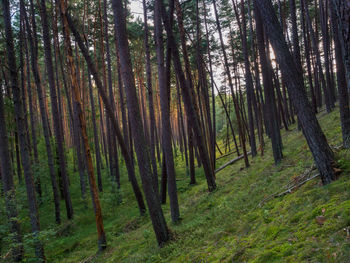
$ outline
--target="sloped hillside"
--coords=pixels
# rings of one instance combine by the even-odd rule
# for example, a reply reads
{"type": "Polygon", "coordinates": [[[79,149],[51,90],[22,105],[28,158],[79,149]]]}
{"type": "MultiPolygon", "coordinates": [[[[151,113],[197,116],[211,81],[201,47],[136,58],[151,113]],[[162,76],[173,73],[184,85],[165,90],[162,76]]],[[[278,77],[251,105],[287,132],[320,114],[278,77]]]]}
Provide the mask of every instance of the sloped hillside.
{"type": "MultiPolygon", "coordinates": [[[[294,124],[289,132],[283,131],[284,159],[280,165],[275,166],[269,144],[264,155],[251,159],[251,167],[246,169],[241,160],[217,173],[218,190],[209,194],[200,168],[196,172],[198,184],[194,186],[189,185],[181,155],[177,157],[177,179],[182,220],[178,225],[170,225],[174,240],[162,248],[157,247],[150,221],[148,216],[140,217],[126,175],[123,178],[121,190],[104,191],[101,197],[108,243],[108,249],[102,254],[96,254],[96,231],[90,202],[86,204],[80,199],[78,175],[72,178],[73,197],[76,210],[76,216],[72,223],[66,224],[58,228],[46,222],[54,222],[49,207],[42,206],[40,210],[46,243],[46,251],[49,262],[270,262],[348,262],[350,258],[350,151],[339,148],[341,143],[339,114],[337,110],[330,114],[320,113],[319,119],[330,143],[336,153],[339,166],[343,171],[338,180],[330,185],[322,186],[317,177],[281,196],[276,198],[271,195],[284,192],[291,185],[299,184],[312,165],[312,158],[303,136],[294,124]],[[91,214],[85,212],[88,208],[91,214]]],[[[168,204],[164,208],[167,221],[171,222],[168,204]]],[[[226,162],[234,156],[219,159],[218,166],[226,162]]],[[[310,177],[318,173],[316,169],[307,174],[310,177]]],[[[111,179],[104,178],[105,182],[111,179]]]]}

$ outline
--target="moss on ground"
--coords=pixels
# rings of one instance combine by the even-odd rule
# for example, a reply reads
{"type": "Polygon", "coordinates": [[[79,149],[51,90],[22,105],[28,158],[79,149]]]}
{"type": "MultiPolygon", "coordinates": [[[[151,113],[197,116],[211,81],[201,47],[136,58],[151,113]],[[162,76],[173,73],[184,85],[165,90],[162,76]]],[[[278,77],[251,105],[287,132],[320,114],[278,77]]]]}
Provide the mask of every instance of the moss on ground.
{"type": "MultiPolygon", "coordinates": [[[[46,254],[49,262],[267,262],[350,262],[350,152],[346,150],[336,150],[336,156],[339,166],[343,171],[338,180],[327,186],[322,186],[318,177],[313,179],[291,193],[281,197],[272,199],[259,206],[261,200],[280,190],[291,180],[300,175],[313,164],[313,159],[302,134],[294,124],[289,131],[282,131],[284,160],[275,167],[269,141],[264,155],[250,160],[252,166],[243,169],[244,163],[240,161],[216,174],[218,189],[212,193],[208,193],[202,169],[198,168],[196,172],[198,184],[191,187],[180,154],[176,160],[180,210],[183,220],[178,225],[169,224],[174,239],[162,248],[157,246],[151,224],[148,216],[140,217],[124,168],[121,171],[123,175],[121,191],[116,190],[108,176],[104,174],[104,186],[106,190],[100,195],[108,244],[107,250],[101,254],[97,254],[96,233],[93,212],[90,201],[85,202],[80,198],[79,179],[77,174],[71,177],[71,189],[75,214],[75,219],[58,227],[54,225],[53,209],[50,197],[40,208],[40,217],[44,234],[46,254]],[[320,215],[325,220],[323,225],[318,224],[316,219],[320,215]]],[[[322,114],[318,117],[330,144],[335,147],[341,145],[341,136],[339,112],[335,111],[328,115],[322,114]]],[[[21,216],[24,222],[25,230],[29,231],[28,218],[25,207],[23,207],[21,216]]],[[[163,206],[167,222],[171,222],[168,204],[163,206]]],[[[218,160],[218,166],[228,161],[233,155],[218,160]]],[[[24,200],[24,189],[19,189],[19,196],[24,200]]],[[[33,251],[29,250],[28,256],[33,256],[33,251]]],[[[62,202],[62,218],[65,204],[62,202]]]]}

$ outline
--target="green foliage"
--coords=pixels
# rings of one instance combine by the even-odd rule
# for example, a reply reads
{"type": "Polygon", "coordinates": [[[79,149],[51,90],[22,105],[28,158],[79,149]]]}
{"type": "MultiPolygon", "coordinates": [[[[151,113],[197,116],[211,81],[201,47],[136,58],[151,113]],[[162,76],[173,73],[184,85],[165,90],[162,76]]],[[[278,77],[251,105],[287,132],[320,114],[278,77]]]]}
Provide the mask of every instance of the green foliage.
{"type": "MultiPolygon", "coordinates": [[[[197,185],[189,185],[189,178],[186,174],[185,162],[179,150],[175,163],[181,215],[183,219],[180,224],[169,224],[174,239],[161,249],[157,245],[148,214],[140,218],[124,165],[121,166],[122,186],[119,190],[105,169],[103,173],[104,191],[100,195],[108,246],[106,252],[97,255],[96,229],[90,197],[85,201],[80,198],[79,175],[73,172],[71,150],[68,153],[70,179],[75,216],[70,222],[65,219],[64,202],[61,203],[63,223],[59,226],[54,224],[53,206],[50,189],[45,189],[44,196],[49,196],[40,207],[40,215],[42,230],[40,237],[44,242],[48,262],[223,262],[347,262],[350,256],[349,238],[348,234],[350,223],[350,163],[348,150],[336,150],[337,161],[343,172],[338,180],[327,186],[321,186],[319,179],[312,180],[292,193],[279,198],[272,199],[261,206],[257,205],[266,197],[277,192],[293,178],[301,174],[311,165],[313,161],[303,136],[294,124],[289,132],[283,132],[284,152],[285,157],[280,165],[274,166],[271,148],[267,148],[264,155],[251,160],[251,167],[242,169],[244,163],[238,162],[217,174],[218,191],[208,193],[202,168],[196,169],[197,185]],[[319,216],[325,216],[324,225],[319,225],[315,218],[319,216]]],[[[321,124],[331,145],[336,146],[340,145],[339,112],[335,112],[320,117],[321,124]]],[[[23,227],[23,233],[30,233],[30,226],[24,188],[19,186],[17,196],[19,203],[25,204],[20,210],[19,218],[23,227]]],[[[25,235],[24,241],[27,263],[35,260],[32,248],[33,236],[25,235]]],[[[36,170],[45,185],[49,185],[46,163],[42,161],[41,166],[36,170]]],[[[5,237],[0,241],[2,254],[9,245],[9,241],[5,237]]],[[[167,222],[171,222],[168,204],[163,207],[167,222]]],[[[8,236],[8,229],[2,224],[0,228],[0,236],[8,236]]],[[[233,155],[219,160],[217,166],[227,162],[233,155]]],[[[1,212],[0,218],[4,218],[5,214],[1,212]]]]}

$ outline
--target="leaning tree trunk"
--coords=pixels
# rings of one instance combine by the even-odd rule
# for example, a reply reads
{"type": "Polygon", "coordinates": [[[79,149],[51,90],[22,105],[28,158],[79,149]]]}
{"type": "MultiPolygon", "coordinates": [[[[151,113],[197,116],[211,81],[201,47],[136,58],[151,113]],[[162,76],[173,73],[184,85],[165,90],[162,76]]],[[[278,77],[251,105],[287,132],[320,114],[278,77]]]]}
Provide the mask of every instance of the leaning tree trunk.
{"type": "Polygon", "coordinates": [[[64,1],[56,0],[56,4],[60,7],[61,16],[63,27],[63,32],[65,44],[65,48],[67,53],[68,68],[70,72],[70,77],[71,83],[73,90],[74,98],[76,105],[78,109],[78,114],[80,123],[80,128],[84,146],[84,150],[87,163],[87,167],[89,178],[91,196],[95,214],[95,218],[98,235],[98,246],[100,251],[104,250],[107,246],[106,236],[105,235],[102,214],[95,177],[91,154],[90,146],[88,140],[86,125],[85,115],[83,111],[78,83],[76,78],[77,74],[75,66],[73,59],[73,54],[71,46],[70,31],[69,33],[68,23],[66,15],[66,5],[64,1]]]}
{"type": "MultiPolygon", "coordinates": [[[[106,49],[107,67],[108,85],[108,89],[110,100],[110,102],[112,106],[114,111],[116,111],[115,108],[115,102],[113,93],[112,78],[112,70],[111,59],[109,42],[108,29],[107,5],[107,0],[103,1],[104,5],[104,10],[103,14],[104,22],[104,27],[105,43],[106,49]]],[[[113,172],[112,176],[115,176],[115,179],[117,183],[118,189],[120,186],[120,177],[119,164],[118,151],[116,143],[115,134],[113,131],[111,122],[109,120],[109,128],[110,142],[112,149],[113,159],[112,157],[113,164],[109,164],[113,167],[113,172]]]]}
{"type": "Polygon", "coordinates": [[[307,25],[308,25],[310,33],[312,45],[315,53],[316,61],[316,65],[318,70],[319,76],[321,80],[322,88],[324,92],[325,101],[327,112],[331,112],[331,105],[330,98],[331,98],[326,85],[326,82],[322,68],[321,59],[320,53],[318,47],[318,43],[317,41],[318,39],[314,30],[312,27],[312,25],[309,13],[309,9],[307,3],[307,1],[305,1],[304,9],[305,11],[307,25]]]}
{"type": "Polygon", "coordinates": [[[254,0],[257,10],[263,19],[263,23],[266,29],[273,48],[275,52],[277,61],[281,68],[282,74],[285,81],[295,109],[301,124],[303,132],[313,156],[321,177],[323,184],[327,184],[336,179],[335,173],[333,169],[334,161],[333,153],[322,130],[307,98],[302,79],[301,73],[299,72],[286,43],[276,15],[270,0],[254,0]]]}
{"type": "Polygon", "coordinates": [[[215,17],[217,28],[219,35],[220,40],[221,48],[224,58],[224,64],[225,72],[229,82],[229,85],[236,115],[239,133],[240,142],[243,149],[244,160],[245,162],[245,166],[248,167],[249,165],[248,157],[246,149],[244,133],[243,123],[240,112],[238,99],[235,94],[233,87],[232,77],[230,72],[227,55],[226,52],[224,45],[222,34],[222,32],[217,9],[216,1],[214,0],[213,2],[215,17]]]}
{"type": "Polygon", "coordinates": [[[336,65],[337,71],[337,83],[338,87],[339,107],[341,121],[343,144],[345,148],[350,148],[350,118],[349,99],[349,95],[347,87],[346,77],[344,63],[342,57],[341,45],[339,37],[339,33],[338,31],[336,14],[334,8],[331,8],[331,15],[333,34],[335,50],[336,65]]]}
{"type": "Polygon", "coordinates": [[[249,123],[249,127],[250,141],[252,157],[255,157],[257,154],[255,134],[254,124],[253,111],[252,100],[253,102],[254,91],[253,80],[250,67],[249,54],[247,40],[247,34],[245,13],[245,9],[244,0],[241,1],[241,5],[242,23],[241,22],[235,2],[235,0],[232,0],[233,5],[235,12],[237,21],[239,28],[242,45],[243,53],[244,57],[245,75],[246,86],[247,96],[247,102],[249,123]]]}
{"type": "Polygon", "coordinates": [[[348,90],[350,93],[350,6],[349,1],[341,0],[331,0],[332,4],[332,8],[333,8],[336,14],[337,21],[338,27],[338,34],[341,46],[343,60],[346,71],[346,77],[348,90]]]}
{"type": "Polygon", "coordinates": [[[60,124],[61,120],[58,109],[57,96],[54,77],[54,72],[52,60],[50,33],[46,8],[45,0],[41,0],[41,14],[43,34],[44,47],[46,67],[48,80],[49,84],[50,92],[54,130],[57,148],[61,178],[62,178],[64,187],[63,189],[66,202],[67,210],[67,217],[71,218],[73,214],[73,209],[71,201],[70,194],[68,186],[68,177],[67,172],[66,161],[64,151],[65,151],[64,147],[63,134],[62,126],[60,124]]]}
{"type": "Polygon", "coordinates": [[[150,56],[149,37],[149,31],[147,19],[147,11],[146,0],[143,0],[144,23],[144,42],[145,48],[146,70],[147,85],[148,95],[149,112],[150,118],[150,150],[152,166],[153,174],[155,183],[155,187],[158,193],[158,176],[156,159],[155,152],[155,129],[156,127],[154,109],[153,94],[152,79],[151,60],[150,56]]]}
{"type": "MultiPolygon", "coordinates": [[[[213,167],[215,170],[216,162],[216,147],[215,149],[216,143],[216,106],[215,97],[216,99],[214,88],[214,82],[212,64],[211,54],[210,50],[209,37],[207,18],[207,12],[205,4],[205,1],[203,1],[204,15],[204,20],[205,28],[206,34],[205,32],[206,39],[205,39],[207,46],[207,53],[209,64],[209,71],[211,87],[211,91],[212,111],[212,148],[213,154],[212,152],[213,160],[213,167]]],[[[198,5],[198,0],[197,1],[197,7],[198,5]]]]}
{"type": "Polygon", "coordinates": [[[272,82],[272,78],[270,70],[271,66],[271,61],[269,61],[266,53],[265,48],[264,32],[261,19],[259,12],[255,8],[254,12],[256,23],[256,27],[257,41],[260,60],[262,74],[263,78],[263,82],[265,97],[265,103],[264,107],[266,122],[266,130],[270,137],[271,141],[274,159],[275,163],[279,163],[283,158],[282,147],[280,140],[280,131],[277,120],[277,112],[276,108],[274,91],[272,82]]]}
{"type": "MultiPolygon", "coordinates": [[[[50,176],[53,192],[55,208],[56,223],[60,223],[60,208],[58,192],[58,188],[56,178],[56,174],[54,170],[54,165],[52,149],[50,139],[50,134],[47,115],[45,109],[43,98],[43,93],[41,83],[41,81],[38,70],[36,45],[36,41],[33,40],[33,36],[35,39],[35,35],[34,28],[31,32],[29,21],[24,7],[25,5],[23,0],[21,0],[21,5],[23,8],[24,17],[26,22],[27,30],[27,35],[29,43],[31,54],[31,61],[33,74],[37,89],[37,93],[39,100],[39,104],[42,120],[43,129],[44,133],[45,143],[47,153],[49,170],[50,176]]],[[[69,219],[73,218],[73,212],[70,199],[68,199],[69,195],[65,195],[66,204],[66,208],[68,220],[69,219]]],[[[67,186],[68,188],[68,181],[67,186]]]]}
{"type": "Polygon", "coordinates": [[[150,162],[149,151],[143,129],[137,97],[129,50],[129,46],[126,31],[126,19],[122,0],[113,0],[112,2],[116,32],[118,48],[121,66],[121,73],[124,86],[125,86],[128,110],[132,132],[134,139],[135,148],[144,192],[146,197],[151,219],[158,243],[161,246],[169,240],[169,233],[158,196],[153,186],[152,172],[150,162]]]}
{"type": "Polygon", "coordinates": [[[154,10],[155,40],[157,57],[158,71],[158,79],[160,95],[161,116],[162,126],[162,142],[163,154],[165,159],[167,179],[171,213],[172,221],[176,222],[180,220],[180,216],[177,193],[176,182],[176,178],[172,145],[171,139],[172,133],[171,131],[170,116],[169,95],[167,87],[166,78],[166,74],[164,64],[164,52],[163,39],[162,35],[163,31],[161,13],[160,6],[156,2],[154,10]]]}
{"type": "Polygon", "coordinates": [[[142,216],[145,212],[145,207],[141,191],[140,190],[136,179],[135,172],[132,162],[131,157],[125,142],[122,135],[112,107],[110,104],[110,101],[104,88],[101,80],[89,54],[87,49],[84,45],[84,43],[80,35],[76,29],[74,24],[69,14],[66,14],[69,26],[74,36],[85,59],[91,73],[95,81],[96,86],[102,99],[108,115],[112,122],[112,126],[117,137],[118,142],[121,148],[121,151],[123,155],[128,172],[130,182],[131,182],[136,199],[138,203],[140,213],[142,216]]]}
{"type": "Polygon", "coordinates": [[[209,191],[212,191],[216,189],[215,177],[212,165],[211,164],[206,146],[204,140],[200,125],[198,113],[195,109],[194,103],[194,99],[191,93],[189,81],[191,80],[185,78],[180,59],[179,51],[176,43],[170,23],[169,18],[166,13],[162,0],[157,0],[157,4],[160,6],[164,25],[166,30],[170,47],[172,52],[173,58],[173,62],[174,68],[178,78],[182,92],[182,95],[188,119],[192,126],[192,128],[197,139],[199,151],[203,165],[209,191]]]}

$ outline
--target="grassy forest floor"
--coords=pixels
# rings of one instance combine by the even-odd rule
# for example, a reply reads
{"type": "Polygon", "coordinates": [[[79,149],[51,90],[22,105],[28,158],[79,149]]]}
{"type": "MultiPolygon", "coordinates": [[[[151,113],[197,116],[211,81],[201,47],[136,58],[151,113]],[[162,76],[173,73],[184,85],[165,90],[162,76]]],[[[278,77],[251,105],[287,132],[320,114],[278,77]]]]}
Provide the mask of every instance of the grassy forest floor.
{"type": "MultiPolygon", "coordinates": [[[[108,248],[104,253],[97,255],[96,230],[90,196],[86,206],[81,198],[78,173],[71,176],[71,190],[76,217],[70,222],[65,221],[61,226],[54,225],[54,216],[48,176],[43,167],[41,173],[46,186],[43,193],[47,198],[40,207],[40,217],[48,262],[270,262],[350,262],[350,150],[335,150],[338,163],[343,171],[338,180],[327,186],[322,186],[319,177],[311,180],[290,194],[268,200],[259,207],[259,203],[267,197],[282,190],[288,182],[304,173],[313,163],[312,157],[302,134],[294,124],[288,132],[282,131],[284,147],[284,161],[275,167],[269,140],[264,155],[250,160],[251,166],[246,169],[242,160],[217,173],[217,191],[208,193],[203,173],[200,168],[196,170],[197,185],[191,187],[179,151],[176,161],[180,210],[183,220],[177,225],[171,224],[170,211],[167,203],[163,208],[174,238],[162,248],[158,248],[148,215],[140,218],[124,166],[122,170],[122,187],[119,191],[113,187],[114,183],[105,174],[103,179],[105,191],[100,195],[108,244],[108,248]],[[316,222],[317,216],[322,216],[323,226],[316,222]]],[[[331,146],[335,147],[341,145],[341,132],[338,108],[330,114],[320,113],[319,119],[331,146]]],[[[25,234],[29,232],[29,221],[26,207],[20,207],[25,234]]],[[[27,235],[25,245],[29,257],[35,254],[28,248],[31,238],[27,235]]],[[[218,167],[236,156],[232,155],[218,160],[218,167]]],[[[19,188],[18,199],[26,200],[24,187],[19,188]]],[[[62,218],[65,218],[63,202],[61,202],[62,218]]],[[[70,160],[70,170],[74,169],[70,160]]]]}

